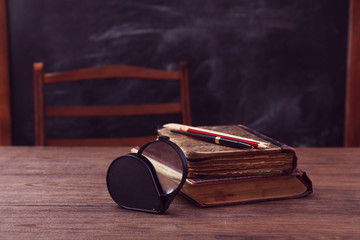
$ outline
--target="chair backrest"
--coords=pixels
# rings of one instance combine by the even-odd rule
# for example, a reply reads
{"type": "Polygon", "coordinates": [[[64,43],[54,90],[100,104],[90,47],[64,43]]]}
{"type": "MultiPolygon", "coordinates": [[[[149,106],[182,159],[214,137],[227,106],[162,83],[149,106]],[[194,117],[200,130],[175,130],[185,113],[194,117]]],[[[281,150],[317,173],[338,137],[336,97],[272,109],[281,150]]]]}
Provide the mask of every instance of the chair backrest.
{"type": "Polygon", "coordinates": [[[187,125],[191,125],[191,116],[189,91],[188,68],[186,62],[181,62],[179,66],[179,71],[169,71],[145,68],[141,67],[117,65],[111,66],[100,66],[80,69],[66,72],[48,73],[44,73],[44,67],[43,63],[39,62],[33,64],[34,70],[34,93],[35,115],[35,145],[40,146],[128,146],[141,145],[149,141],[154,140],[156,136],[122,138],[112,138],[54,139],[47,139],[45,129],[45,122],[47,117],[94,117],[117,116],[136,116],[145,115],[174,114],[178,113],[182,115],[182,122],[187,125]],[[180,88],[180,102],[148,104],[99,106],[46,106],[44,96],[44,85],[48,84],[88,80],[111,79],[118,79],[122,78],[131,79],[145,79],[161,81],[178,81],[180,88]]]}
{"type": "Polygon", "coordinates": [[[352,0],[350,6],[349,28],[348,49],[348,61],[346,92],[346,99],[345,122],[345,147],[360,147],[360,27],[360,14],[359,16],[360,8],[360,1],[352,0]]]}

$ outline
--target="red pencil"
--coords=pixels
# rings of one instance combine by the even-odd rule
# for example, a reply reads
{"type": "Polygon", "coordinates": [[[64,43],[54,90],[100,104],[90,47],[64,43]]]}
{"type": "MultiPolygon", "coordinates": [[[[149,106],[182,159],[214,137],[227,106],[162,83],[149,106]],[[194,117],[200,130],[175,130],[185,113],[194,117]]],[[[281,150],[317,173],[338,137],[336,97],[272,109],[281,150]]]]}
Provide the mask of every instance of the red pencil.
{"type": "Polygon", "coordinates": [[[180,124],[170,123],[162,126],[171,130],[176,130],[180,131],[196,133],[205,134],[213,136],[217,136],[234,140],[241,141],[250,145],[256,148],[262,148],[260,149],[268,148],[269,144],[269,143],[264,142],[251,139],[224,133],[205,129],[189,126],[180,124]]]}

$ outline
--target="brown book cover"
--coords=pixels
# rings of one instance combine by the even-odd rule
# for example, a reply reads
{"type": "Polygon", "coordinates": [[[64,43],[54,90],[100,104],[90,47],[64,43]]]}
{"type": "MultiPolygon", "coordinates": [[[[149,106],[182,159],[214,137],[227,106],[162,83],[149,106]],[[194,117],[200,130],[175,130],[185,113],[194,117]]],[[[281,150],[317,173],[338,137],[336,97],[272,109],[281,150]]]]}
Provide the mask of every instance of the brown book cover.
{"type": "Polygon", "coordinates": [[[212,179],[187,179],[187,180],[181,190],[181,193],[188,198],[201,207],[205,207],[243,203],[247,203],[263,201],[276,200],[292,198],[298,198],[306,196],[312,193],[312,183],[304,171],[297,169],[293,173],[280,175],[254,176],[212,179]]]}
{"type": "Polygon", "coordinates": [[[269,147],[265,149],[248,148],[244,149],[238,149],[214,144],[202,141],[186,136],[172,132],[166,128],[162,128],[157,131],[159,135],[169,136],[171,141],[177,144],[183,151],[188,161],[189,172],[188,175],[189,178],[208,178],[231,177],[257,175],[269,175],[289,173],[293,172],[297,165],[297,157],[294,149],[286,145],[257,132],[242,125],[225,125],[221,126],[205,126],[200,128],[213,130],[269,143],[269,147]]]}

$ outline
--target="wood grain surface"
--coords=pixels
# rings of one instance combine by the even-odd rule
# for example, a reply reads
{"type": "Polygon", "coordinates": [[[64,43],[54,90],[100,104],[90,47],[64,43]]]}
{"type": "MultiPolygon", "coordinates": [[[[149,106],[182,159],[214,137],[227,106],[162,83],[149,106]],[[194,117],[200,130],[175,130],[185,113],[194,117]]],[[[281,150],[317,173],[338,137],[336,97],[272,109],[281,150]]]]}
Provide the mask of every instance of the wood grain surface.
{"type": "Polygon", "coordinates": [[[306,170],[314,185],[314,193],[306,198],[209,208],[199,208],[180,196],[176,197],[173,203],[164,215],[159,215],[125,210],[118,207],[112,200],[107,192],[105,178],[107,169],[112,160],[122,154],[130,152],[129,148],[43,147],[0,147],[0,225],[1,239],[195,239],[357,239],[360,233],[360,164],[359,160],[360,148],[302,148],[296,149],[299,158],[298,163],[299,167],[306,170]]]}

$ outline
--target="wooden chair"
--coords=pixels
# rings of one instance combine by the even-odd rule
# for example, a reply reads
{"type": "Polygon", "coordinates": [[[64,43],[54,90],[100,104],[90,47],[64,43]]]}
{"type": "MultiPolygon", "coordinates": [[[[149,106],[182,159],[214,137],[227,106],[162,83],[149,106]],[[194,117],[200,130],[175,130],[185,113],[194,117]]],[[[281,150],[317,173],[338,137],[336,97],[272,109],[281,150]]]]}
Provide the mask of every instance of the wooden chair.
{"type": "Polygon", "coordinates": [[[155,139],[155,136],[123,138],[95,138],[73,139],[47,139],[45,131],[45,122],[47,117],[84,117],[127,116],[153,115],[164,114],[172,114],[181,113],[183,124],[191,125],[191,118],[189,94],[188,72],[187,63],[185,62],[180,63],[179,71],[166,71],[133,66],[100,66],[80,69],[66,72],[50,73],[44,73],[44,66],[42,62],[34,63],[34,93],[35,115],[35,145],[40,146],[128,146],[141,145],[147,142],[155,139]],[[44,96],[44,85],[47,84],[99,79],[111,79],[109,78],[143,79],[169,81],[180,81],[180,102],[173,103],[144,104],[113,106],[46,106],[44,96]]]}
{"type": "Polygon", "coordinates": [[[350,1],[350,12],[349,35],[348,58],[347,85],[346,88],[346,100],[345,123],[345,147],[360,147],[360,13],[360,2],[355,0],[350,1]]]}

